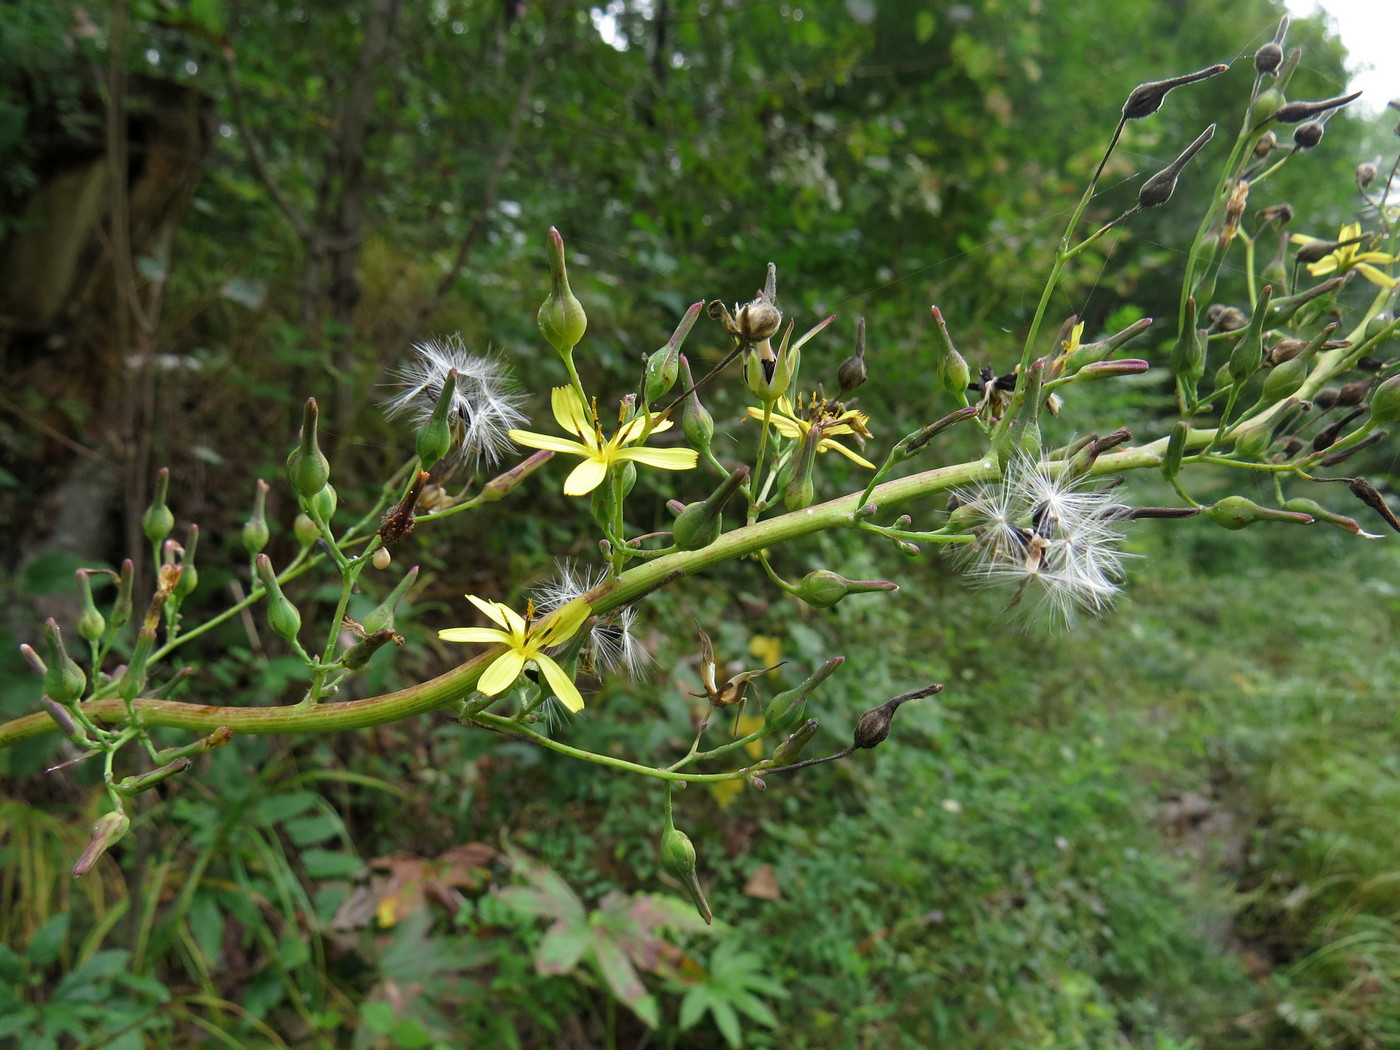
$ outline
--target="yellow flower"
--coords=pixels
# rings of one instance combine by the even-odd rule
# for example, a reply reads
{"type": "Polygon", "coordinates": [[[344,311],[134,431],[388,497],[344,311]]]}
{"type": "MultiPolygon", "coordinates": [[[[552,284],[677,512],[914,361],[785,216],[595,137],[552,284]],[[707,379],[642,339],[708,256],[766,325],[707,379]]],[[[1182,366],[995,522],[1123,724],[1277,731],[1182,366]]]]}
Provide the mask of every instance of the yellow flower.
{"type": "MultiPolygon", "coordinates": [[[[855,463],[873,470],[875,465],[827,435],[849,435],[870,436],[866,427],[868,416],[853,409],[847,409],[839,403],[814,397],[805,418],[800,414],[801,398],[797,411],[788,397],[782,396],[777,402],[769,423],[781,436],[800,442],[816,425],[819,429],[818,452],[837,451],[855,463]]],[[[761,408],[749,407],[746,414],[761,421],[765,415],[761,408]]]]}
{"type": "MultiPolygon", "coordinates": [[[[1337,247],[1321,259],[1307,266],[1309,273],[1315,277],[1333,273],[1342,274],[1354,269],[1358,271],[1369,281],[1383,288],[1394,288],[1400,280],[1381,271],[1375,264],[1387,265],[1395,262],[1398,257],[1380,251],[1362,250],[1362,225],[1358,222],[1342,226],[1336,241],[1337,247]]],[[[1293,243],[1301,245],[1321,243],[1322,239],[1295,233],[1290,239],[1293,243]]],[[[1372,238],[1371,243],[1375,243],[1377,238],[1372,238]]]]}
{"type": "Polygon", "coordinates": [[[533,619],[533,608],[528,608],[524,618],[504,604],[467,595],[467,599],[501,628],[474,627],[445,629],[438,633],[444,641],[502,644],[508,648],[485,669],[476,686],[481,693],[491,696],[497,695],[511,685],[519,676],[527,662],[533,662],[543,674],[554,694],[572,713],[581,710],[584,705],[581,695],[572,680],[556,662],[541,650],[561,643],[576,633],[590,614],[590,606],[581,599],[575,599],[538,622],[533,619]]]}
{"type": "Polygon", "coordinates": [[[514,429],[508,431],[510,439],[528,447],[581,456],[583,460],[565,480],[563,492],[571,496],[587,495],[601,483],[614,462],[629,461],[669,470],[691,469],[696,465],[697,453],[690,449],[658,449],[626,446],[671,427],[670,420],[652,420],[649,430],[647,416],[639,416],[622,424],[610,439],[605,440],[594,412],[586,406],[580,393],[571,385],[553,388],[551,402],[555,418],[563,429],[578,436],[579,441],[514,429]]]}

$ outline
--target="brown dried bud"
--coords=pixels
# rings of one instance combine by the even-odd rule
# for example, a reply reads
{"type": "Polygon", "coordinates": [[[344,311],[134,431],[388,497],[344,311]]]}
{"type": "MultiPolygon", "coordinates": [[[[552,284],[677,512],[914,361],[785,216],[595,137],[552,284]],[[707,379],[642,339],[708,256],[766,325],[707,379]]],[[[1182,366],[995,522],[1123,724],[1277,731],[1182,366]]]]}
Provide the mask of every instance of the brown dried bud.
{"type": "Polygon", "coordinates": [[[1167,202],[1173,194],[1178,176],[1193,156],[1210,141],[1214,134],[1216,125],[1211,124],[1166,168],[1160,171],[1147,180],[1140,189],[1138,200],[1138,207],[1144,209],[1159,206],[1167,202]]]}
{"type": "Polygon", "coordinates": [[[1278,142],[1276,134],[1271,130],[1260,137],[1254,148],[1253,153],[1254,157],[1261,160],[1266,158],[1272,151],[1278,147],[1278,142]]]}
{"type": "Polygon", "coordinates": [[[1283,226],[1291,222],[1294,216],[1294,210],[1291,204],[1285,203],[1268,206],[1259,210],[1256,214],[1256,219],[1262,224],[1275,224],[1283,226]]]}
{"type": "Polygon", "coordinates": [[[1283,123],[1298,123],[1339,108],[1355,100],[1363,92],[1357,91],[1345,96],[1340,96],[1329,99],[1316,101],[1303,101],[1287,103],[1272,114],[1270,119],[1283,123]]]}
{"type": "Polygon", "coordinates": [[[1164,80],[1141,84],[1132,91],[1123,108],[1123,120],[1139,119],[1155,113],[1160,107],[1167,93],[1174,88],[1210,77],[1226,71],[1229,67],[1224,64],[1217,64],[1196,72],[1164,80]]]}
{"type": "Polygon", "coordinates": [[[843,398],[865,382],[868,374],[864,358],[865,350],[865,317],[858,317],[857,324],[856,346],[854,354],[843,362],[838,370],[838,381],[840,388],[840,397],[843,398]]]}
{"type": "Polygon", "coordinates": [[[1358,188],[1363,189],[1367,188],[1374,180],[1378,172],[1377,165],[1373,162],[1364,162],[1357,166],[1355,174],[1358,188]]]}
{"type": "Polygon", "coordinates": [[[1248,316],[1239,308],[1227,306],[1220,304],[1210,304],[1205,313],[1205,317],[1208,323],[1207,329],[1212,331],[1227,332],[1236,331],[1246,328],[1249,322],[1248,316]]]}
{"type": "Polygon", "coordinates": [[[1278,43],[1270,41],[1259,48],[1254,57],[1254,64],[1259,74],[1271,74],[1276,72],[1283,59],[1283,49],[1278,43]]]}
{"type": "Polygon", "coordinates": [[[1317,146],[1322,139],[1325,131],[1323,122],[1319,120],[1312,120],[1298,125],[1293,136],[1295,146],[1299,149],[1308,149],[1317,146]]]}
{"type": "Polygon", "coordinates": [[[1395,531],[1400,532],[1400,521],[1390,509],[1380,492],[1364,478],[1356,478],[1349,481],[1349,491],[1368,506],[1377,511],[1395,531]]]}
{"type": "Polygon", "coordinates": [[[943,687],[941,682],[898,696],[862,714],[855,729],[853,743],[854,749],[867,749],[876,747],[888,737],[895,712],[902,704],[912,700],[933,695],[941,691],[943,687]]]}

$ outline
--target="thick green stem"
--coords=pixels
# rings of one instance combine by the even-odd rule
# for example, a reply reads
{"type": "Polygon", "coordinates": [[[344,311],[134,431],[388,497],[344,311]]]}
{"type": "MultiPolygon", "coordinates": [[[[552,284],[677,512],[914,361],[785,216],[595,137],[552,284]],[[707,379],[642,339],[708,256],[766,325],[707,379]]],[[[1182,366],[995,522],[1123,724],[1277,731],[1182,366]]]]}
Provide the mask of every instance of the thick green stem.
{"type": "MultiPolygon", "coordinates": [[[[393,722],[450,706],[470,695],[485,668],[505,651],[498,645],[434,679],[396,692],[354,701],[330,702],[312,706],[240,707],[194,704],[146,698],[135,699],[133,706],[145,727],[171,727],[207,733],[227,724],[235,733],[268,734],[321,733],[361,729],[393,722]]],[[[854,522],[862,494],[857,492],[799,511],[788,513],[731,531],[701,550],[675,552],[635,566],[585,595],[595,613],[601,615],[628,604],[677,579],[699,573],[717,564],[752,555],[763,549],[854,522]]],[[[886,509],[958,486],[993,479],[1000,475],[994,458],[930,470],[883,483],[871,493],[871,501],[886,509]]],[[[1096,476],[1158,465],[1167,446],[1165,437],[1149,445],[1100,456],[1091,469],[1096,476]]],[[[58,729],[48,714],[41,712],[0,725],[0,747],[11,746],[58,729]]],[[[126,710],[120,698],[90,701],[81,708],[93,722],[115,724],[126,721],[126,710]]],[[[1198,449],[1208,444],[1213,431],[1192,431],[1187,446],[1198,449]]]]}

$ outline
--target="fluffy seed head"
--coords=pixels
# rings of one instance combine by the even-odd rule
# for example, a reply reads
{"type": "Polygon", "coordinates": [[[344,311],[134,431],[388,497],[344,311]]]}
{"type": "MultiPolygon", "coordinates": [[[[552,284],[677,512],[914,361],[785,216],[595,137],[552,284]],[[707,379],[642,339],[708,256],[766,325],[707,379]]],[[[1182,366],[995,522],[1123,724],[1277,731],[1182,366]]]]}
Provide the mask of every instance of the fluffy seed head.
{"type": "Polygon", "coordinates": [[[413,346],[413,357],[390,372],[398,391],[384,402],[386,414],[390,419],[407,418],[416,430],[428,425],[450,369],[458,372],[449,415],[453,440],[451,456],[473,468],[495,466],[512,445],[506,433],[527,421],[520,408],[521,400],[508,367],[493,356],[470,353],[458,335],[442,340],[429,340],[413,346]]]}
{"type": "Polygon", "coordinates": [[[958,515],[976,537],[973,543],[953,548],[951,554],[975,581],[989,586],[1006,585],[1016,590],[1011,604],[1058,625],[1068,625],[1079,609],[1100,615],[1114,603],[1123,578],[1122,524],[1124,509],[1113,501],[1109,492],[1087,489],[1064,473],[1032,458],[1018,458],[1009,463],[1001,482],[953,492],[961,507],[958,515]]]}

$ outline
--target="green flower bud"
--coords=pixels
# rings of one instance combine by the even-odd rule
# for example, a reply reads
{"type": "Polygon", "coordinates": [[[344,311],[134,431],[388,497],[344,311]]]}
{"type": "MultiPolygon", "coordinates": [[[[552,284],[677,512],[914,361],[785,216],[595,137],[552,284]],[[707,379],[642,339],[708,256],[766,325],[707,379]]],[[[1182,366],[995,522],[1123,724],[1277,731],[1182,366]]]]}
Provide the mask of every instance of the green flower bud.
{"type": "Polygon", "coordinates": [[[1258,371],[1263,363],[1263,332],[1273,293],[1272,286],[1266,285],[1261,290],[1255,303],[1248,328],[1239,340],[1231,354],[1228,363],[1229,373],[1234,381],[1242,383],[1258,371]]]}
{"type": "Polygon", "coordinates": [[[745,356],[743,370],[744,381],[748,389],[762,403],[773,403],[785,394],[797,373],[800,363],[800,348],[788,348],[793,326],[790,322],[778,349],[774,350],[769,339],[760,340],[745,356]]]}
{"type": "Polygon", "coordinates": [[[198,583],[198,571],[195,564],[195,558],[199,534],[199,529],[197,525],[191,525],[188,531],[187,540],[180,561],[182,571],[173,592],[174,597],[178,600],[182,600],[195,590],[198,583]]]}
{"type": "Polygon", "coordinates": [[[1178,420],[1166,442],[1166,454],[1162,456],[1162,476],[1169,482],[1182,471],[1182,457],[1186,451],[1186,438],[1191,432],[1191,424],[1184,420],[1178,420]]]}
{"type": "Polygon", "coordinates": [[[709,449],[714,430],[713,418],[700,401],[696,390],[687,359],[684,355],[680,355],[679,360],[683,381],[687,389],[681,415],[682,430],[689,444],[703,454],[709,449]]]}
{"type": "Polygon", "coordinates": [[[1299,356],[1274,367],[1265,378],[1263,386],[1263,400],[1267,403],[1276,403],[1284,400],[1293,395],[1304,383],[1310,370],[1310,364],[1299,356]]]}
{"type": "Polygon", "coordinates": [[[122,838],[130,826],[129,818],[119,810],[106,813],[95,821],[92,827],[92,836],[89,844],[73,867],[72,872],[75,877],[80,877],[88,873],[104,853],[122,838]]]}
{"type": "Polygon", "coordinates": [[[54,618],[49,618],[45,625],[45,637],[47,664],[43,685],[44,693],[60,704],[67,706],[78,702],[85,693],[87,678],[81,667],[69,656],[64,645],[59,626],[54,618]]]}
{"type": "Polygon", "coordinates": [[[704,301],[692,304],[666,344],[652,354],[647,361],[643,389],[645,401],[649,405],[657,401],[672,389],[680,373],[680,348],[704,307],[704,301]]]}
{"type": "Polygon", "coordinates": [[[1242,496],[1230,496],[1216,502],[1213,506],[1204,508],[1202,514],[1225,529],[1239,530],[1259,521],[1278,521],[1299,524],[1313,524],[1313,518],[1307,514],[1263,507],[1242,496]]]}
{"type": "Polygon", "coordinates": [[[308,514],[300,513],[294,518],[293,533],[298,542],[304,547],[314,544],[320,536],[320,531],[314,520],[308,514]]]}
{"type": "Polygon", "coordinates": [[[191,763],[191,759],[186,756],[144,774],[129,776],[116,783],[114,787],[119,794],[129,797],[152,788],[174,775],[187,769],[191,763]]]}
{"type": "Polygon", "coordinates": [[[850,594],[898,590],[898,584],[887,580],[864,581],[851,580],[833,571],[823,569],[810,572],[796,586],[795,595],[808,604],[818,608],[832,607],[850,594]]]}
{"type": "Polygon", "coordinates": [[[301,625],[301,618],[297,609],[283,594],[270,560],[266,554],[259,554],[256,559],[256,566],[259,577],[265,588],[268,605],[267,616],[268,622],[273,631],[285,640],[295,645],[301,625]]]}
{"type": "Polygon", "coordinates": [[[361,622],[361,628],[368,634],[374,634],[386,629],[392,629],[398,604],[416,580],[420,567],[414,566],[395,587],[391,593],[372,611],[361,622]]]}
{"type": "Polygon", "coordinates": [[[385,628],[368,635],[346,651],[341,658],[342,665],[349,670],[360,670],[378,650],[397,637],[392,628],[385,628]]]}
{"type": "Polygon", "coordinates": [[[796,688],[777,694],[768,704],[764,712],[765,730],[769,732],[788,732],[801,722],[805,709],[805,703],[809,695],[844,662],[844,657],[837,656],[828,660],[796,688]]]}
{"type": "Polygon", "coordinates": [[[1371,398],[1370,407],[1371,418],[1377,424],[1387,424],[1400,421],[1400,374],[1387,379],[1377,386],[1371,398]]]}
{"type": "Polygon", "coordinates": [[[1286,501],[1283,506],[1284,510],[1307,515],[1348,533],[1369,538],[1380,538],[1364,531],[1356,520],[1333,512],[1311,499],[1302,497],[1295,497],[1286,501]]]}
{"type": "Polygon", "coordinates": [[[696,874],[696,851],[688,835],[672,826],[663,833],[660,851],[660,857],[663,868],[680,881],[698,912],[707,924],[712,924],[712,913],[696,874]]]}
{"type": "Polygon", "coordinates": [[[483,502],[492,502],[500,500],[515,490],[527,478],[555,454],[550,451],[538,451],[521,463],[488,482],[484,485],[478,498],[483,502]]]}
{"type": "Polygon", "coordinates": [[[687,505],[679,512],[672,527],[673,537],[678,548],[682,550],[700,550],[717,540],[722,530],[722,510],[726,503],[747,479],[749,471],[747,465],[735,469],[715,491],[704,500],[687,505]]]}
{"type": "Polygon", "coordinates": [[[338,494],[333,486],[327,483],[314,495],[305,501],[306,510],[311,514],[313,521],[318,520],[326,523],[330,522],[338,506],[338,494]]]}
{"type": "Polygon", "coordinates": [[[551,292],[538,311],[537,322],[541,333],[556,351],[568,355],[586,333],[587,319],[582,305],[572,292],[568,279],[563,239],[556,228],[550,227],[547,241],[551,275],[551,292]]]}
{"type": "Polygon", "coordinates": [[[442,384],[442,388],[429,420],[416,435],[415,448],[422,469],[429,470],[451,450],[453,442],[450,416],[458,375],[456,368],[450,368],[442,384]]]}
{"type": "Polygon", "coordinates": [[[41,705],[66,737],[77,746],[91,750],[97,746],[77,724],[70,713],[46,695],[41,697],[41,705]]]}
{"type": "Polygon", "coordinates": [[[156,483],[156,494],[151,504],[145,511],[142,518],[142,531],[153,544],[162,542],[174,528],[174,515],[166,504],[169,482],[169,468],[162,468],[157,472],[156,483]]]}
{"type": "Polygon", "coordinates": [[[945,392],[962,405],[968,405],[967,393],[970,380],[970,372],[967,362],[955,347],[940,309],[932,305],[931,312],[935,326],[935,334],[938,348],[937,369],[938,381],[945,392]]]}
{"type": "Polygon", "coordinates": [[[1192,392],[1204,373],[1206,357],[1206,345],[1204,337],[1197,327],[1197,306],[1195,297],[1188,297],[1183,327],[1172,349],[1171,362],[1173,372],[1192,392]]]}
{"type": "Polygon", "coordinates": [[[299,443],[288,456],[286,463],[287,476],[293,490],[303,499],[308,499],[316,495],[327,483],[330,471],[329,462],[320,449],[317,438],[318,408],[315,398],[311,396],[305,403],[299,443]]]}
{"type": "Polygon", "coordinates": [[[805,722],[785,740],[776,747],[771,758],[772,767],[780,767],[793,764],[799,760],[802,753],[815,735],[819,727],[819,720],[812,718],[805,722]]]}
{"type": "Polygon", "coordinates": [[[81,569],[76,571],[76,575],[82,595],[82,610],[76,624],[77,633],[87,642],[96,643],[102,636],[106,628],[105,619],[96,606],[91,591],[91,572],[81,569]]]}
{"type": "Polygon", "coordinates": [[[1238,431],[1233,435],[1234,447],[1237,454],[1248,459],[1260,459],[1270,446],[1273,427],[1272,422],[1266,421],[1258,425],[1244,430],[1238,431]]]}
{"type": "Polygon", "coordinates": [[[270,531],[265,518],[265,501],[269,486],[264,480],[258,479],[255,486],[255,500],[252,515],[244,525],[241,534],[242,545],[250,556],[255,556],[264,549],[270,537],[270,531]]]}
{"type": "Polygon", "coordinates": [[[109,620],[109,626],[114,632],[130,621],[133,610],[134,566],[131,559],[125,559],[122,564],[118,584],[117,595],[114,600],[109,620]]]}

